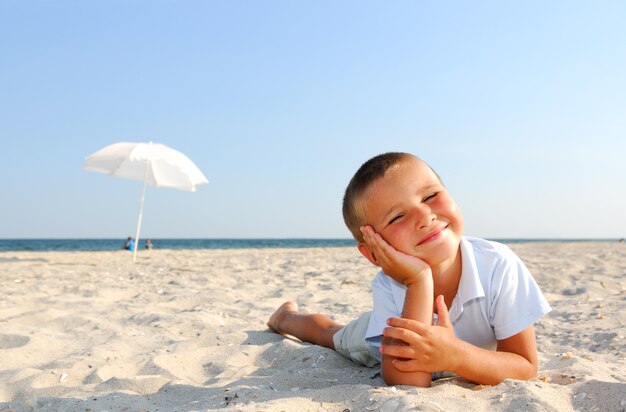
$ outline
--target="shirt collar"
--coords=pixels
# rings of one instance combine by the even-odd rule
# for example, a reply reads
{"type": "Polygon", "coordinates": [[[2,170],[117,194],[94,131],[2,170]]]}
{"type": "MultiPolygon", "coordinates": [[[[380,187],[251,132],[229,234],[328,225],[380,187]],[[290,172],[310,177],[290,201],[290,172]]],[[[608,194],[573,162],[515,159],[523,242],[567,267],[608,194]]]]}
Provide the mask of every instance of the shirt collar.
{"type": "Polygon", "coordinates": [[[462,271],[457,292],[449,311],[452,323],[463,313],[463,306],[470,301],[485,296],[484,290],[481,284],[472,245],[466,238],[462,237],[460,243],[462,262],[462,271]]]}

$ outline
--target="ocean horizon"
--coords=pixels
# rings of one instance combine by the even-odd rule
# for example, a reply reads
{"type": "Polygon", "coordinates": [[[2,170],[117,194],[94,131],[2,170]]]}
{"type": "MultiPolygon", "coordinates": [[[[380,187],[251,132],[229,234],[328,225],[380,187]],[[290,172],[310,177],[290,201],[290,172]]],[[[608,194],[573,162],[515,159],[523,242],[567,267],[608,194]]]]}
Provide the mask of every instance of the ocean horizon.
{"type": "MultiPolygon", "coordinates": [[[[245,239],[227,238],[188,239],[180,238],[151,238],[153,249],[233,249],[252,248],[256,249],[273,248],[300,248],[323,247],[352,247],[356,245],[354,240],[350,238],[260,238],[245,239]]],[[[96,239],[62,238],[33,238],[31,239],[0,239],[0,252],[19,251],[110,251],[123,249],[124,238],[118,239],[100,238],[96,239]]],[[[489,238],[491,240],[507,244],[546,242],[559,242],[563,243],[580,242],[617,242],[622,239],[612,238],[599,239],[595,238],[564,239],[554,238],[489,238]]],[[[140,239],[139,249],[145,249],[145,239],[140,239]]]]}

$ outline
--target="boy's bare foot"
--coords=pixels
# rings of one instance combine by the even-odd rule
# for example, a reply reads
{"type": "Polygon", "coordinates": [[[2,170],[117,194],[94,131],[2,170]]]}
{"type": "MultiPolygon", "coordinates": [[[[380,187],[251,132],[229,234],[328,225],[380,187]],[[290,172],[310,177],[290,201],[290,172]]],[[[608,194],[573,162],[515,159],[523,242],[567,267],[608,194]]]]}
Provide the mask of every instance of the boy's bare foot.
{"type": "Polygon", "coordinates": [[[268,327],[275,332],[281,334],[286,333],[282,330],[281,325],[285,318],[289,315],[298,313],[298,306],[295,302],[287,301],[280,306],[271,316],[267,324],[268,327]]]}

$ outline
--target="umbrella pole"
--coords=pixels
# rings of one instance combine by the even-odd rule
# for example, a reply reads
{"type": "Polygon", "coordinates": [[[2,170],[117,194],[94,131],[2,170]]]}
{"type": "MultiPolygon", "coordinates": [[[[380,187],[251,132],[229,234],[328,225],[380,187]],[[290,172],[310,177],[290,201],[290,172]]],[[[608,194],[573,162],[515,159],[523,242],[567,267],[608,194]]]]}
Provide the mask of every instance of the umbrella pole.
{"type": "Polygon", "coordinates": [[[140,228],[142,219],[142,215],[144,203],[146,189],[147,181],[147,177],[149,166],[149,162],[147,162],[146,167],[141,197],[140,203],[140,207],[139,211],[138,220],[134,245],[133,258],[133,262],[137,261],[136,260],[137,252],[139,242],[140,228]]]}

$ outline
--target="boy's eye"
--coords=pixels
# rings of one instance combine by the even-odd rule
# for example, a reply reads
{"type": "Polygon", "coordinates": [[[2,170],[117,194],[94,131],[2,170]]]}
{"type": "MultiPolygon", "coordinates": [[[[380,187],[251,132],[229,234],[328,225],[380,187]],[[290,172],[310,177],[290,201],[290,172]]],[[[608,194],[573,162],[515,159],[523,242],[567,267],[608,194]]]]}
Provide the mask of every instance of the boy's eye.
{"type": "Polygon", "coordinates": [[[422,201],[425,202],[435,197],[436,197],[437,193],[432,193],[434,194],[430,194],[425,197],[424,197],[422,201]]]}
{"type": "Polygon", "coordinates": [[[388,223],[388,225],[389,225],[400,219],[403,215],[401,214],[399,215],[398,215],[392,218],[388,223]]]}

